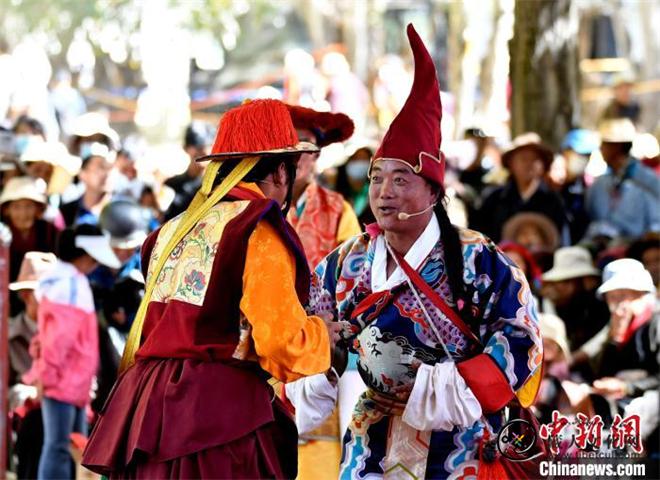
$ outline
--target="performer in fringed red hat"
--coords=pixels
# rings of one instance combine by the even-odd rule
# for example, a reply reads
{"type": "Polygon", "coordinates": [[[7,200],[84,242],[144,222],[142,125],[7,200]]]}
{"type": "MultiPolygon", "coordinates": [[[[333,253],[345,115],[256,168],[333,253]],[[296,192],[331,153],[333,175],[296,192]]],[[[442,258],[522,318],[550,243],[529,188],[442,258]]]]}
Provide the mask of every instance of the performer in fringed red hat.
{"type": "Polygon", "coordinates": [[[148,236],[142,250],[146,292],[132,328],[122,362],[122,372],[93,431],[83,457],[83,464],[93,471],[116,478],[295,478],[297,439],[295,426],[266,380],[271,376],[285,382],[328,370],[330,362],[330,335],[322,319],[307,316],[302,306],[308,300],[309,270],[296,233],[286,222],[283,214],[291,203],[291,193],[298,156],[319,150],[313,145],[299,142],[286,105],[276,100],[254,100],[229,111],[222,118],[211,155],[199,160],[210,160],[201,188],[187,210],[148,236]]]}
{"type": "MultiPolygon", "coordinates": [[[[315,164],[320,152],[301,154],[293,190],[293,204],[288,214],[287,218],[300,237],[311,269],[315,267],[324,257],[345,240],[360,233],[361,229],[356,216],[350,204],[338,193],[321,186],[316,180],[315,164]]],[[[288,105],[299,140],[312,143],[321,149],[331,144],[345,141],[353,134],[354,124],[348,116],[342,113],[320,112],[305,107],[288,105]]]]}
{"type": "MultiPolygon", "coordinates": [[[[445,162],[441,150],[441,109],[439,89],[432,59],[411,24],[407,31],[415,62],[415,75],[411,93],[399,115],[395,118],[371,162],[369,198],[377,223],[367,227],[367,233],[347,241],[325,258],[313,274],[310,311],[336,320],[343,326],[341,334],[347,348],[358,356],[358,369],[367,387],[358,401],[344,439],[340,477],[356,479],[386,476],[413,478],[461,478],[480,474],[480,478],[503,478],[507,473],[491,442],[502,425],[502,408],[513,401],[527,407],[533,401],[541,375],[542,345],[532,295],[524,275],[490,241],[478,232],[453,227],[443,204],[445,162]]],[[[286,385],[287,396],[296,407],[296,420],[301,434],[315,426],[332,410],[337,389],[328,374],[309,377],[286,385]]],[[[332,365],[340,374],[344,365],[332,365]]],[[[514,477],[524,477],[520,470],[514,477]]]]}
{"type": "MultiPolygon", "coordinates": [[[[338,193],[321,186],[316,180],[315,165],[320,152],[302,153],[297,169],[296,180],[293,187],[293,203],[286,217],[300,237],[311,271],[328,254],[344,241],[362,232],[357,218],[350,204],[338,193]]],[[[299,448],[299,469],[302,478],[316,478],[321,471],[330,476],[336,477],[341,454],[341,437],[338,412],[336,408],[332,415],[318,428],[302,436],[299,448]]],[[[300,106],[288,105],[292,120],[300,141],[310,142],[321,149],[331,144],[344,141],[352,136],[354,129],[353,121],[343,113],[322,112],[300,106]]]]}

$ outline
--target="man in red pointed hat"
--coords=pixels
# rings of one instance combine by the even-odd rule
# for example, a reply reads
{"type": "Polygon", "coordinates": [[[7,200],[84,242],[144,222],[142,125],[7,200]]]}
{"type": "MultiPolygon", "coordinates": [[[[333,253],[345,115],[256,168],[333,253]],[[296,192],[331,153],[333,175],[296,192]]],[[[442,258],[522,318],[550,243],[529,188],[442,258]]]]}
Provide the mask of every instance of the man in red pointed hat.
{"type": "MultiPolygon", "coordinates": [[[[315,177],[315,165],[320,152],[302,153],[299,163],[293,190],[293,203],[287,218],[298,234],[302,242],[309,265],[312,270],[324,257],[345,240],[360,233],[361,229],[356,215],[349,203],[340,194],[319,185],[315,177]]],[[[321,149],[331,144],[348,140],[354,131],[354,124],[348,116],[342,113],[320,112],[305,107],[289,105],[289,110],[300,141],[312,143],[321,149]]]]}
{"type": "MultiPolygon", "coordinates": [[[[367,232],[345,242],[322,261],[314,272],[309,310],[326,318],[331,316],[342,325],[341,336],[349,350],[358,355],[357,368],[367,386],[355,406],[351,422],[344,437],[340,478],[377,478],[387,475],[420,478],[461,478],[475,475],[491,458],[480,458],[480,444],[500,432],[503,407],[513,401],[528,407],[534,399],[541,373],[542,346],[532,295],[523,272],[507,259],[488,238],[477,232],[452,226],[443,205],[445,160],[440,149],[441,108],[438,81],[432,59],[411,24],[407,31],[415,62],[415,75],[411,93],[399,115],[395,118],[371,162],[369,200],[377,223],[367,227],[367,232]]],[[[333,374],[315,375],[287,384],[287,396],[296,408],[296,420],[301,434],[317,425],[332,409],[338,391],[330,379],[333,374]]]]}
{"type": "Polygon", "coordinates": [[[306,315],[303,305],[307,302],[310,274],[298,237],[283,216],[290,204],[297,159],[303,153],[317,152],[317,147],[299,142],[286,105],[278,100],[254,100],[229,111],[222,118],[211,154],[198,160],[210,160],[201,187],[189,208],[150,235],[142,248],[146,293],[130,332],[118,380],[91,435],[82,462],[88,469],[115,478],[295,478],[297,439],[295,425],[268,383],[269,376],[284,383],[329,369],[332,338],[325,323],[318,317],[306,315]]]}

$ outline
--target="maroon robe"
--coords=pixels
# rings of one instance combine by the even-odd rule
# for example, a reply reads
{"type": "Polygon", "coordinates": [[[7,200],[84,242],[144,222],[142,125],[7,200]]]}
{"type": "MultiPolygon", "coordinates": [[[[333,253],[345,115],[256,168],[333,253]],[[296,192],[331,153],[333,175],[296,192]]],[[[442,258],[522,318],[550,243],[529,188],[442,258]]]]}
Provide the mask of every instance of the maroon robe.
{"type": "MultiPolygon", "coordinates": [[[[271,223],[296,256],[296,289],[302,304],[308,299],[309,271],[297,235],[284,220],[275,202],[251,196],[243,190],[234,189],[233,197],[252,200],[242,212],[228,222],[217,245],[207,291],[200,306],[173,299],[168,302],[150,301],[145,320],[142,345],[136,354],[136,363],[121,374],[102,411],[83,456],[83,465],[93,471],[114,478],[295,478],[297,469],[297,432],[293,421],[267,382],[268,375],[256,362],[237,360],[232,356],[239,341],[239,307],[248,240],[258,222],[263,219],[271,223]]],[[[147,266],[160,231],[150,234],[143,248],[143,267],[147,266]]]]}

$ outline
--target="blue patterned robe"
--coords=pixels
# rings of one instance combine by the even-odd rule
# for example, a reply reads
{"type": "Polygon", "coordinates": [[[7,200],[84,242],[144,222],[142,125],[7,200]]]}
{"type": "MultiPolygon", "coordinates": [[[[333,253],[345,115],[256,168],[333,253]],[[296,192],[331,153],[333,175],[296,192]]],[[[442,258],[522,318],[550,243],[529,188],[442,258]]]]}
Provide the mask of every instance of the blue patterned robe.
{"type": "MultiPolygon", "coordinates": [[[[310,313],[351,322],[352,332],[349,336],[349,349],[358,355],[358,370],[369,389],[387,395],[394,387],[415,383],[415,371],[412,367],[413,358],[430,365],[448,360],[444,351],[437,342],[408,286],[404,284],[392,290],[393,299],[383,307],[378,302],[351,320],[354,309],[371,291],[371,274],[376,242],[364,234],[348,240],[324,259],[315,270],[311,289],[310,313]]],[[[533,299],[523,273],[498,251],[493,243],[475,231],[461,230],[465,282],[475,305],[481,305],[479,332],[485,353],[490,354],[517,392],[535,372],[540,371],[542,348],[533,299]]],[[[369,394],[365,391],[355,407],[351,424],[344,435],[340,479],[380,478],[388,467],[386,461],[393,418],[375,410],[369,394]]],[[[425,478],[468,478],[476,474],[478,462],[476,452],[483,430],[481,421],[469,428],[430,432],[425,478]]],[[[430,315],[449,350],[456,359],[466,359],[480,353],[479,349],[420,293],[430,315]]],[[[454,307],[445,269],[443,247],[440,240],[418,270],[428,284],[454,307]]],[[[488,416],[489,423],[497,431],[501,422],[501,414],[488,416]]]]}

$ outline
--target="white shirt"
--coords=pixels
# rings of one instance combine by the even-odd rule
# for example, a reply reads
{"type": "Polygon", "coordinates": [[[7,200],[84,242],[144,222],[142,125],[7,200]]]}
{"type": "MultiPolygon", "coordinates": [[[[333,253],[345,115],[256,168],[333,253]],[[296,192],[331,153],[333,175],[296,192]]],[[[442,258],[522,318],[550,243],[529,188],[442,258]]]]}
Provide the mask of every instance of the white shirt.
{"type": "MultiPolygon", "coordinates": [[[[387,274],[387,260],[388,252],[386,247],[384,234],[380,234],[376,239],[374,258],[372,266],[371,288],[374,293],[391,289],[406,281],[406,277],[402,269],[398,265],[388,279],[387,274]]],[[[414,269],[418,269],[429,255],[437,243],[440,239],[440,227],[436,216],[432,215],[430,220],[425,229],[405,255],[404,258],[414,269]]]]}

